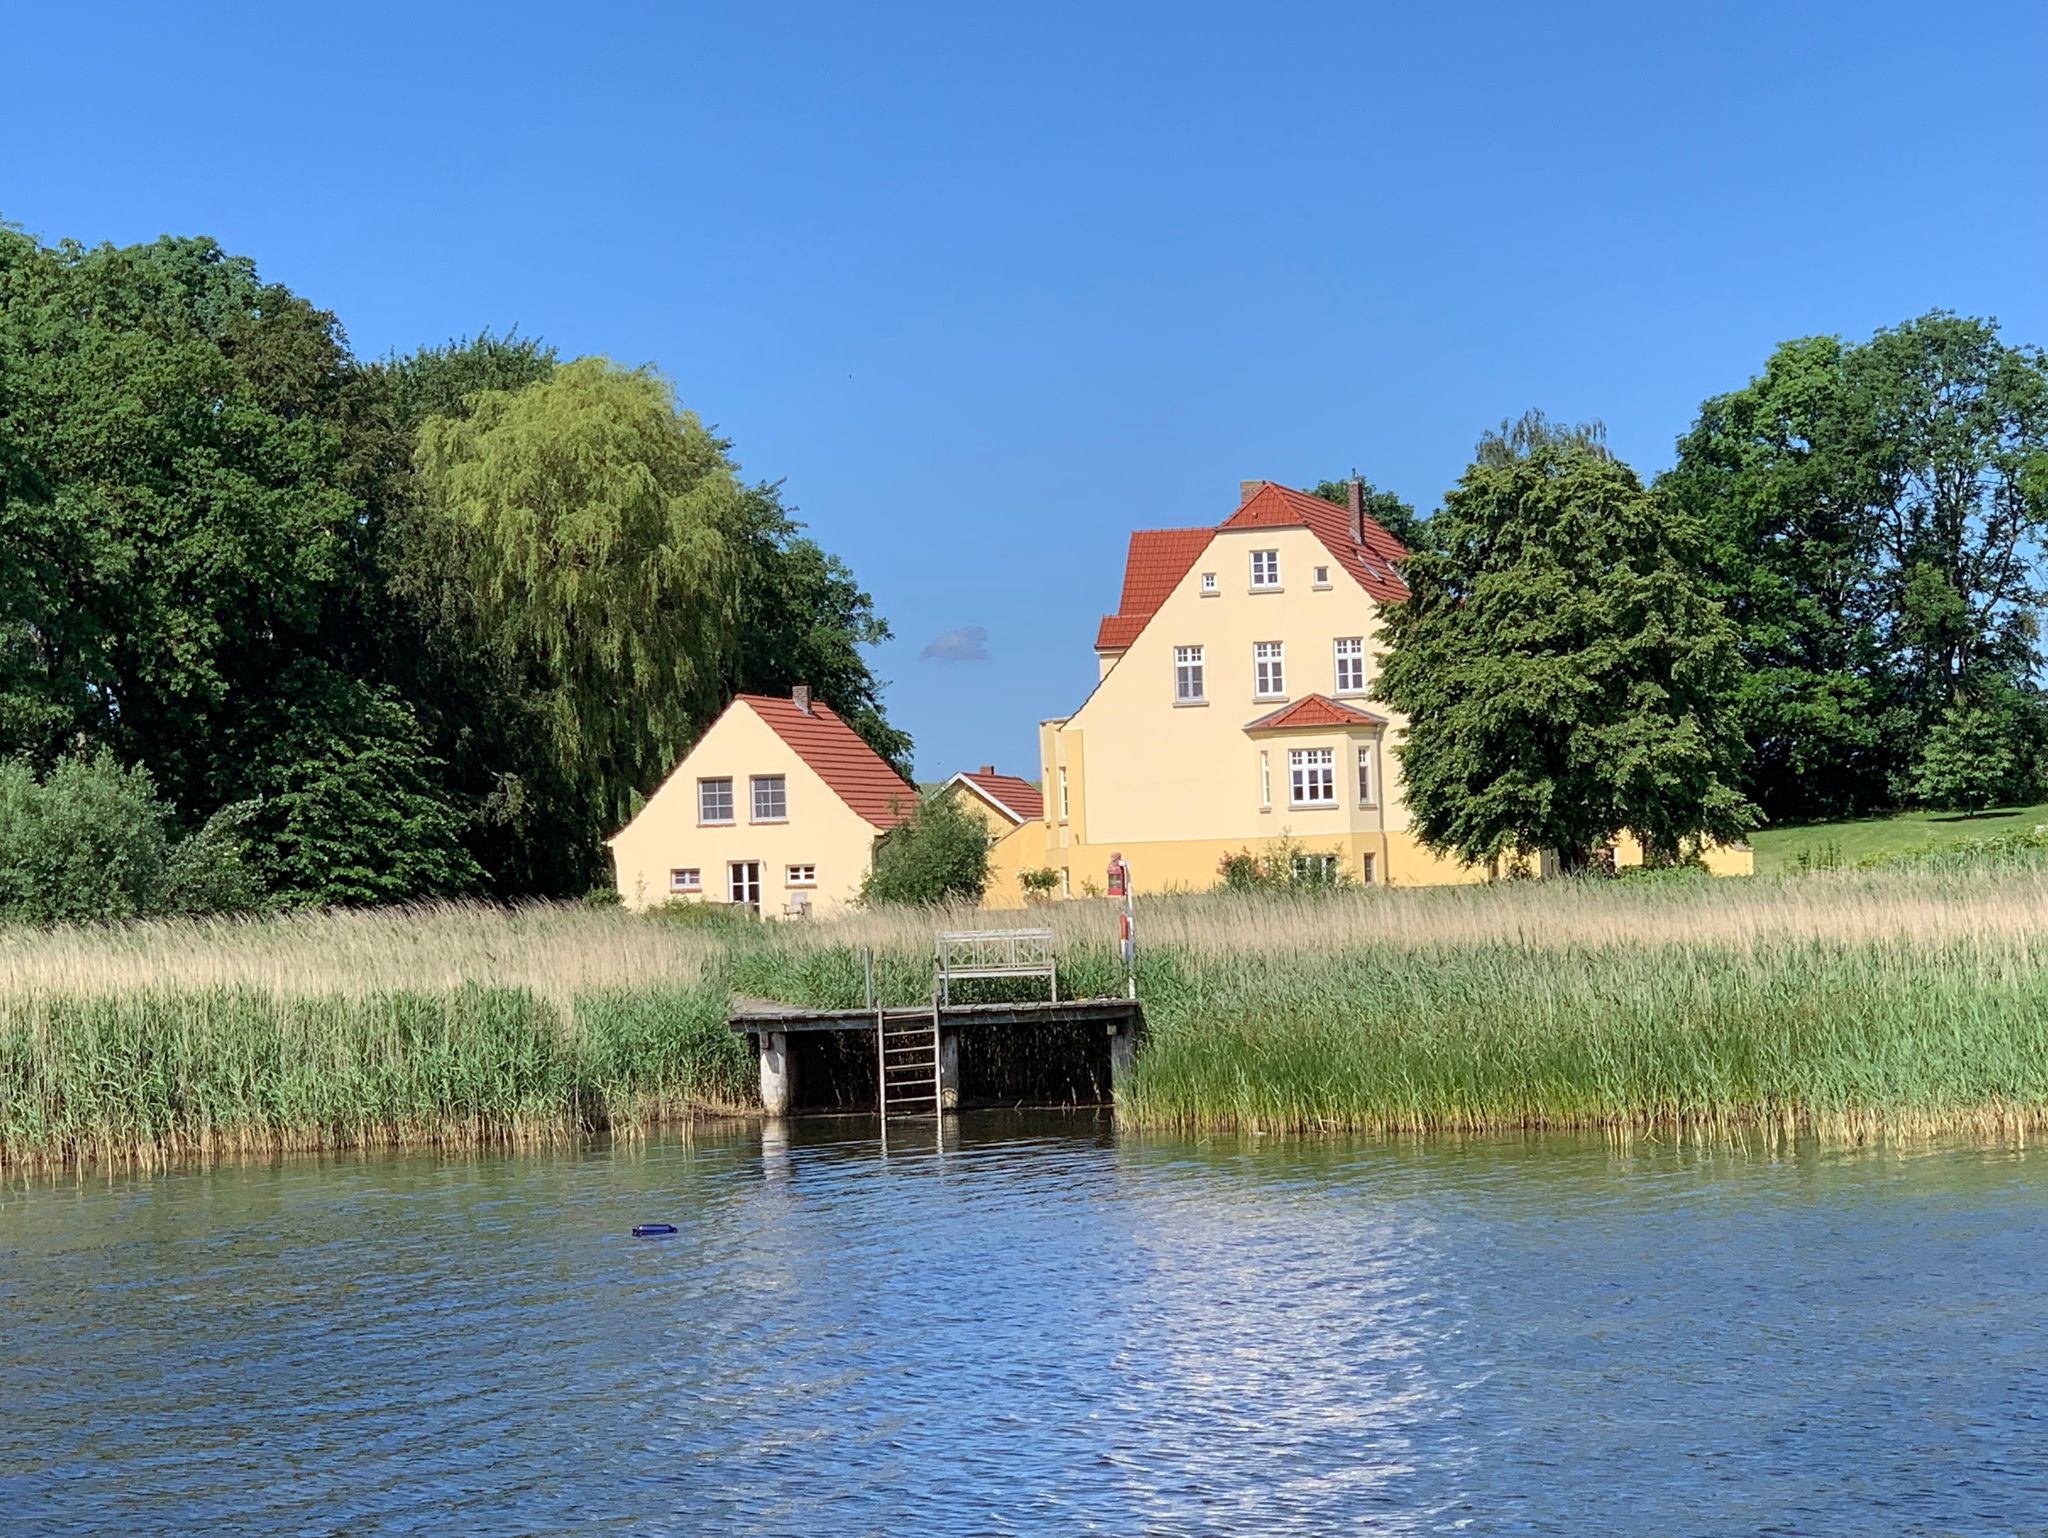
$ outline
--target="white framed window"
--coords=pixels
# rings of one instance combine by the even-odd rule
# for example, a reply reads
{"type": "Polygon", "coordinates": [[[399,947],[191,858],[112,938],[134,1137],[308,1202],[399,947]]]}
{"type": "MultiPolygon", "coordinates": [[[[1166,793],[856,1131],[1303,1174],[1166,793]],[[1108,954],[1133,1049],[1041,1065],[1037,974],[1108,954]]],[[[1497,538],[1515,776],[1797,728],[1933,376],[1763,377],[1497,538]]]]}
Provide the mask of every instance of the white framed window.
{"type": "Polygon", "coordinates": [[[759,911],[761,898],[761,868],[759,862],[731,862],[728,867],[728,899],[732,904],[759,911]]]}
{"type": "Polygon", "coordinates": [[[1253,589],[1271,589],[1280,586],[1278,550],[1255,550],[1250,553],[1250,584],[1253,589]]]}
{"type": "Polygon", "coordinates": [[[729,823],[734,822],[734,783],[731,777],[702,778],[698,782],[699,808],[699,822],[708,824],[729,823]]]}
{"type": "Polygon", "coordinates": [[[1289,749],[1290,804],[1295,807],[1333,806],[1336,802],[1334,772],[1334,750],[1329,748],[1289,749]]]}
{"type": "Polygon", "coordinates": [[[1364,692],[1364,659],[1362,637],[1340,637],[1334,641],[1335,689],[1339,694],[1364,692]]]}
{"type": "Polygon", "coordinates": [[[1176,646],[1174,650],[1175,674],[1175,703],[1204,703],[1204,648],[1199,645],[1187,646],[1176,646]]]}
{"type": "Polygon", "coordinates": [[[1285,695],[1284,668],[1284,643],[1277,641],[1254,643],[1255,696],[1259,698],[1279,698],[1285,695]]]}
{"type": "Polygon", "coordinates": [[[1360,743],[1356,750],[1356,762],[1358,799],[1361,806],[1370,806],[1374,804],[1373,746],[1369,743],[1360,743]]]}
{"type": "Polygon", "coordinates": [[[814,863],[788,864],[785,874],[785,885],[792,887],[814,887],[816,883],[816,871],[814,863]]]}
{"type": "Polygon", "coordinates": [[[1261,750],[1258,755],[1259,785],[1259,798],[1261,810],[1270,810],[1272,805],[1270,756],[1267,750],[1261,750]]]}
{"type": "Polygon", "coordinates": [[[1200,591],[1204,596],[1213,595],[1218,592],[1218,575],[1214,572],[1202,572],[1200,579],[1200,591]]]}
{"type": "Polygon", "coordinates": [[[1331,586],[1328,565],[1318,565],[1313,568],[1313,586],[1317,588],[1327,588],[1331,586]]]}
{"type": "Polygon", "coordinates": [[[670,870],[670,889],[672,893],[696,893],[702,891],[701,868],[675,868],[670,870]]]}
{"type": "Polygon", "coordinates": [[[1363,884],[1370,885],[1376,882],[1376,855],[1369,852],[1362,855],[1361,864],[1361,874],[1363,884]]]}
{"type": "Polygon", "coordinates": [[[756,775],[751,778],[751,820],[755,822],[786,821],[787,817],[786,777],[782,775],[756,775]]]}
{"type": "Polygon", "coordinates": [[[1057,773],[1057,781],[1059,816],[1062,822],[1069,820],[1069,801],[1067,771],[1065,766],[1059,766],[1057,773]]]}
{"type": "Polygon", "coordinates": [[[1337,872],[1337,856],[1330,853],[1308,853],[1295,855],[1291,861],[1293,877],[1297,883],[1309,885],[1329,885],[1334,883],[1337,872]]]}

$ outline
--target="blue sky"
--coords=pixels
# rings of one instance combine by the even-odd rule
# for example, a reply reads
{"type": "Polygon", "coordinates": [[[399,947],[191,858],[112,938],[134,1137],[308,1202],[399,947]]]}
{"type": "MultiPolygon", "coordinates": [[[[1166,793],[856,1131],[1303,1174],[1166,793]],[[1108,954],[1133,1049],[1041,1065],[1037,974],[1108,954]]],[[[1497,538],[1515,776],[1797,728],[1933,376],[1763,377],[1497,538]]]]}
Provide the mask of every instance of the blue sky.
{"type": "Polygon", "coordinates": [[[1094,680],[1093,621],[1113,603],[1129,528],[1220,520],[1244,477],[1306,483],[1353,468],[1427,509],[1458,476],[1479,430],[1527,407],[1605,419],[1618,452],[1654,473],[1704,396],[1741,384],[1781,338],[1826,331],[1858,335],[1938,306],[1999,317],[2010,340],[2044,341],[2044,11],[2028,6],[626,6],[7,7],[8,147],[0,153],[0,215],[42,236],[121,241],[207,232],[341,317],[364,355],[514,324],[562,348],[662,366],[687,404],[732,437],[746,474],[781,479],[820,540],[849,560],[897,631],[875,660],[927,778],[988,761],[1031,774],[1037,718],[1072,710],[1094,680]]]}

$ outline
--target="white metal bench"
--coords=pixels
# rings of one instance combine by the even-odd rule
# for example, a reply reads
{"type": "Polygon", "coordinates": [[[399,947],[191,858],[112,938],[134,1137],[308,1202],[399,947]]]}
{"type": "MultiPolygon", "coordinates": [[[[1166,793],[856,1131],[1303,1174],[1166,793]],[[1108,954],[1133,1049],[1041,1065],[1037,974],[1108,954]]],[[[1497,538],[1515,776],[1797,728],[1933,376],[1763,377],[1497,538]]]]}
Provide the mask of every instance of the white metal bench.
{"type": "Polygon", "coordinates": [[[935,991],[942,1007],[950,1005],[950,986],[953,980],[1044,977],[1049,983],[1051,1002],[1059,1002],[1054,934],[1050,928],[940,932],[935,939],[935,991]]]}

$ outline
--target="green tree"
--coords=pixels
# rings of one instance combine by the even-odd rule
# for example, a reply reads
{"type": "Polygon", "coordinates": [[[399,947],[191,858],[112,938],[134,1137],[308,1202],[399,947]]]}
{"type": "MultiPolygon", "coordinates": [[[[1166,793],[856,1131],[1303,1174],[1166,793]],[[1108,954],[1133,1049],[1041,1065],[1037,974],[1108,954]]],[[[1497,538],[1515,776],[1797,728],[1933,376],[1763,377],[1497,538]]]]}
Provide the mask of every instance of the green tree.
{"type": "Polygon", "coordinates": [[[1480,454],[1431,521],[1432,547],[1411,555],[1404,568],[1411,597],[1385,611],[1386,655],[1378,693],[1411,719],[1400,753],[1407,804],[1423,841],[1470,862],[1548,848],[1568,873],[1587,870],[1595,850],[1624,828],[1638,836],[1652,862],[1676,860],[1691,837],[1733,840],[1755,823],[1755,812],[1735,788],[1742,742],[1729,708],[1737,668],[1734,629],[1700,587],[1696,531],[1596,443],[1568,434],[1482,440],[1480,454]]]}
{"type": "Polygon", "coordinates": [[[487,391],[468,398],[468,417],[429,417],[421,427],[416,455],[424,528],[405,586],[517,681],[563,783],[586,788],[583,817],[564,833],[589,845],[626,819],[635,796],[658,781],[717,707],[729,668],[738,606],[732,543],[744,497],[721,444],[675,402],[666,380],[588,357],[558,367],[549,378],[515,391],[487,391]]]}
{"type": "MultiPolygon", "coordinates": [[[[1362,482],[1361,488],[1364,512],[1385,528],[1407,548],[1420,548],[1427,541],[1427,519],[1418,516],[1413,506],[1393,493],[1377,489],[1369,482],[1362,482]]],[[[1349,507],[1349,479],[1321,480],[1313,489],[1313,495],[1340,506],[1349,507]]]]}
{"type": "Polygon", "coordinates": [[[874,864],[863,885],[863,899],[873,905],[930,905],[951,899],[978,903],[988,880],[988,835],[986,827],[950,796],[936,792],[920,797],[906,820],[883,835],[877,847],[874,864]]]}
{"type": "Polygon", "coordinates": [[[440,763],[427,749],[424,732],[409,706],[394,692],[314,662],[301,662],[279,680],[246,726],[253,768],[245,783],[252,797],[244,822],[254,840],[253,860],[270,892],[288,904],[361,905],[464,894],[482,885],[483,873],[465,846],[466,820],[440,791],[440,763]]]}
{"type": "Polygon", "coordinates": [[[2009,717],[1988,703],[1957,703],[1929,730],[1912,769],[1911,789],[1915,798],[1928,806],[1974,814],[2004,799],[2021,769],[2009,717]]]}
{"type": "Polygon", "coordinates": [[[260,283],[251,264],[204,240],[167,240],[129,248],[44,247],[15,233],[0,232],[0,341],[16,452],[32,463],[48,498],[31,501],[10,491],[1,516],[15,550],[0,689],[13,735],[0,747],[50,761],[79,739],[110,746],[123,761],[143,764],[174,801],[199,813],[226,800],[236,767],[219,757],[223,725],[293,658],[314,647],[364,511],[351,479],[349,438],[360,386],[334,318],[281,287],[260,283]]]}
{"type": "Polygon", "coordinates": [[[1934,312],[1854,346],[1829,336],[1784,343],[1745,388],[1707,401],[1659,489],[1708,529],[1710,586],[1738,625],[1747,673],[1737,704],[1751,752],[1747,786],[1772,817],[1787,818],[1874,810],[1910,784],[1920,744],[1957,698],[2016,692],[2037,697],[2039,569],[2048,522],[2048,370],[2038,349],[2001,343],[1993,322],[1934,312]]]}
{"type": "Polygon", "coordinates": [[[257,905],[260,889],[245,866],[232,815],[221,817],[181,841],[173,834],[174,812],[159,797],[146,769],[121,766],[105,751],[90,756],[60,759],[44,776],[21,758],[0,762],[0,919],[35,923],[113,921],[173,913],[240,911],[257,905]]]}

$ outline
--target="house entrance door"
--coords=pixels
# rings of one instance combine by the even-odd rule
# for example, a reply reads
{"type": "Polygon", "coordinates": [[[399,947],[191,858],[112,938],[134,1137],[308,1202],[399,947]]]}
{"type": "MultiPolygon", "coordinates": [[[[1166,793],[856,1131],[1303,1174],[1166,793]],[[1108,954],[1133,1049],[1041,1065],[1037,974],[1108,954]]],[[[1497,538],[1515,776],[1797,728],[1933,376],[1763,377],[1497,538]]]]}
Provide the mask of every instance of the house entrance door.
{"type": "Polygon", "coordinates": [[[734,862],[729,865],[729,901],[759,912],[761,897],[760,862],[734,862]]]}

